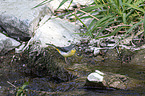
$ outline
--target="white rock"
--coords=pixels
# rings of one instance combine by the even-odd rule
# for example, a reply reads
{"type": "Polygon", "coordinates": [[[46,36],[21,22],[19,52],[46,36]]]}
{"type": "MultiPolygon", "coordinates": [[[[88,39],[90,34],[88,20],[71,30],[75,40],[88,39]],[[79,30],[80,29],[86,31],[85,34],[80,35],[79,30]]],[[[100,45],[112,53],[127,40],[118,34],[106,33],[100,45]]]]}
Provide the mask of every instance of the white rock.
{"type": "Polygon", "coordinates": [[[38,7],[33,9],[33,7],[34,7],[39,4],[42,0],[11,0],[0,0],[0,26],[1,26],[5,29],[7,34],[9,34],[9,36],[19,39],[24,40],[28,38],[32,37],[32,33],[34,32],[37,27],[38,23],[40,20],[40,18],[49,13],[49,11],[45,5],[43,6],[38,7]]]}
{"type": "MultiPolygon", "coordinates": [[[[82,5],[86,5],[90,4],[94,2],[94,0],[73,0],[72,4],[71,5],[72,6],[79,4],[82,5]]],[[[54,0],[50,2],[50,4],[54,10],[56,10],[61,2],[63,1],[61,0],[54,0]]],[[[59,9],[64,9],[68,8],[69,4],[70,5],[70,1],[72,0],[69,0],[63,4],[59,9]]]]}
{"type": "Polygon", "coordinates": [[[15,48],[15,53],[21,53],[23,50],[25,46],[25,42],[23,42],[20,47],[19,45],[19,48],[15,48]]]}
{"type": "Polygon", "coordinates": [[[95,70],[95,72],[101,75],[106,75],[104,73],[98,70],[95,70]]]}
{"type": "Polygon", "coordinates": [[[93,53],[95,56],[99,54],[100,50],[100,48],[94,47],[94,52],[93,53]]]}
{"type": "Polygon", "coordinates": [[[94,72],[88,75],[87,79],[90,81],[95,82],[102,82],[104,77],[102,76],[105,74],[99,71],[95,71],[97,72],[94,72]],[[100,75],[100,73],[101,73],[101,74],[100,75]]]}
{"type": "Polygon", "coordinates": [[[90,50],[91,53],[92,51],[94,55],[98,55],[100,51],[101,48],[97,47],[89,46],[90,50]]]}
{"type": "Polygon", "coordinates": [[[77,34],[74,34],[77,32],[78,34],[79,30],[79,26],[77,26],[73,24],[72,24],[69,22],[68,21],[57,18],[52,19],[48,20],[42,25],[42,24],[41,22],[41,26],[37,29],[35,34],[33,38],[31,38],[28,44],[32,44],[30,42],[36,41],[40,41],[41,43],[41,47],[46,47],[49,45],[46,45],[46,43],[53,44],[57,46],[63,47],[66,46],[70,45],[70,43],[73,43],[80,42],[81,37],[77,34]]]}
{"type": "Polygon", "coordinates": [[[4,35],[5,34],[0,33],[0,54],[4,54],[11,50],[20,45],[20,42],[17,41],[4,35]]]}
{"type": "Polygon", "coordinates": [[[51,18],[51,16],[49,15],[45,15],[41,21],[39,23],[39,27],[43,25],[45,24],[43,23],[47,23],[45,22],[51,18]]]}

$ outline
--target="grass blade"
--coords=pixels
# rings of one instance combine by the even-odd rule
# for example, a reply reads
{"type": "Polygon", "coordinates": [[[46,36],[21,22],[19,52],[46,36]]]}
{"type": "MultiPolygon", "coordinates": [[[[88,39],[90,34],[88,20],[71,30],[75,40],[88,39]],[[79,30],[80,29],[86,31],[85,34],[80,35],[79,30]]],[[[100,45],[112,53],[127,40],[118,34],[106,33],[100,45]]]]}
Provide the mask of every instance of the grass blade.
{"type": "Polygon", "coordinates": [[[77,17],[74,13],[73,15],[86,27],[87,31],[88,29],[88,27],[81,21],[79,17],[77,17]]]}
{"type": "Polygon", "coordinates": [[[131,4],[125,3],[124,2],[125,5],[130,6],[130,7],[140,11],[144,13],[145,13],[145,10],[141,8],[137,7],[131,4]]]}
{"type": "Polygon", "coordinates": [[[126,18],[126,13],[123,13],[123,23],[126,24],[127,23],[126,18]]]}
{"type": "Polygon", "coordinates": [[[30,82],[25,82],[21,88],[22,89],[23,89],[30,84],[28,83],[30,82]]]}
{"type": "Polygon", "coordinates": [[[98,28],[96,27],[100,27],[101,23],[102,24],[107,20],[113,16],[108,16],[106,17],[105,17],[96,22],[95,26],[90,30],[92,32],[98,28]]]}
{"type": "Polygon", "coordinates": [[[98,8],[101,8],[107,5],[101,4],[103,5],[91,6],[87,7],[80,10],[86,11],[90,11],[94,10],[98,8]]]}
{"type": "Polygon", "coordinates": [[[67,9],[70,7],[73,1],[74,0],[71,0],[71,1],[67,9]]]}
{"type": "Polygon", "coordinates": [[[99,32],[99,33],[103,32],[104,29],[105,31],[105,27],[106,29],[108,25],[109,26],[111,24],[118,23],[122,21],[113,21],[111,22],[110,22],[104,25],[99,32]]]}
{"type": "Polygon", "coordinates": [[[133,29],[134,28],[140,24],[144,22],[143,21],[142,19],[141,21],[133,25],[124,35],[125,35],[131,32],[133,29]]]}
{"type": "Polygon", "coordinates": [[[43,1],[31,9],[33,9],[43,5],[52,1],[54,0],[51,0],[47,1],[49,0],[45,0],[43,1]]]}
{"type": "Polygon", "coordinates": [[[68,1],[69,0],[63,0],[60,4],[56,10],[58,10],[64,3],[68,1]]]}
{"type": "Polygon", "coordinates": [[[93,28],[94,24],[98,21],[95,19],[93,19],[89,25],[88,28],[89,29],[93,28]]]}
{"type": "Polygon", "coordinates": [[[94,38],[96,39],[108,37],[114,35],[123,28],[121,26],[117,28],[113,31],[113,32],[107,35],[94,38]]]}

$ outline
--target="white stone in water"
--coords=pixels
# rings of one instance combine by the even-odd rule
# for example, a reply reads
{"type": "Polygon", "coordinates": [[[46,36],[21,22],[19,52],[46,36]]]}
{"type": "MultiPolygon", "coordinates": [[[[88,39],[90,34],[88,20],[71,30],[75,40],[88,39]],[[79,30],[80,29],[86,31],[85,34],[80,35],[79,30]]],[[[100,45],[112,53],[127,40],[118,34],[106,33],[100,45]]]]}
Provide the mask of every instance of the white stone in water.
{"type": "Polygon", "coordinates": [[[88,75],[87,79],[90,81],[97,82],[102,82],[104,77],[103,78],[104,73],[103,73],[98,70],[95,71],[97,72],[94,72],[88,75]]]}

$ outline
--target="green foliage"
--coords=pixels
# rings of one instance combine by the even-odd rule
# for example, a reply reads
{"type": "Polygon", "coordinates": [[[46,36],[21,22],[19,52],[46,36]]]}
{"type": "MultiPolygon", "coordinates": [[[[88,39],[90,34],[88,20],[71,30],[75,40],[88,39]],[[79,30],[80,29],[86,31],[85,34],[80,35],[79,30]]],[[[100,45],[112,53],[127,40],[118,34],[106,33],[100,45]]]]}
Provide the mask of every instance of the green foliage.
{"type": "Polygon", "coordinates": [[[38,7],[46,4],[54,0],[45,0],[43,1],[39,4],[32,8],[37,8],[38,7]]]}
{"type": "Polygon", "coordinates": [[[17,87],[8,81],[6,82],[8,83],[12,86],[16,88],[17,92],[16,91],[16,96],[27,96],[27,93],[25,93],[29,90],[25,88],[25,87],[29,85],[29,82],[25,82],[22,86],[23,87],[17,87]]]}
{"type": "MultiPolygon", "coordinates": [[[[58,7],[57,10],[66,2],[69,0],[62,0],[62,1],[58,7]]],[[[68,9],[69,7],[73,1],[74,0],[71,0],[71,2],[69,6],[68,5],[68,9]]]]}
{"type": "MultiPolygon", "coordinates": [[[[130,35],[132,33],[136,33],[132,31],[135,29],[133,28],[140,27],[143,22],[145,22],[142,18],[145,12],[145,7],[144,5],[145,1],[143,0],[94,0],[94,2],[88,6],[83,7],[81,8],[75,9],[75,11],[71,13],[69,10],[67,10],[67,11],[72,14],[69,16],[75,16],[74,20],[76,19],[80,21],[87,30],[87,32],[83,33],[77,33],[79,34],[86,35],[96,39],[98,38],[102,38],[114,35],[119,33],[124,34],[124,36],[130,35]],[[84,25],[86,24],[82,21],[85,19],[91,19],[91,23],[88,25],[84,25]]],[[[69,0],[62,0],[60,4],[57,9],[58,10],[62,5],[68,1],[69,0]]],[[[51,1],[53,0],[46,0],[44,1],[38,5],[36,6],[39,6],[51,1]]],[[[70,5],[67,7],[69,8],[73,0],[71,0],[70,5]]]]}
{"type": "MultiPolygon", "coordinates": [[[[126,34],[129,34],[135,27],[139,26],[143,23],[143,19],[142,21],[141,18],[145,12],[144,8],[145,8],[143,0],[95,0],[94,3],[89,6],[85,8],[80,9],[84,11],[85,11],[84,15],[78,16],[81,20],[82,17],[84,19],[91,18],[93,19],[89,26],[88,27],[88,31],[86,35],[92,36],[90,34],[90,33],[92,34],[96,33],[95,38],[107,37],[111,35],[115,35],[117,33],[116,30],[119,31],[125,31],[126,34]],[[86,13],[88,13],[92,15],[97,18],[97,20],[91,16],[86,16],[86,13]],[[108,32],[108,34],[102,34],[104,36],[100,36],[100,34],[104,32],[105,33],[107,30],[108,32]],[[114,26],[118,26],[116,28],[112,27],[114,26]],[[108,31],[109,29],[111,31],[108,31]],[[96,15],[93,15],[94,14],[96,15]]],[[[79,12],[75,14],[79,14],[82,13],[78,10],[79,12]]]]}
{"type": "Polygon", "coordinates": [[[22,86],[23,87],[17,88],[16,96],[27,96],[26,92],[29,90],[25,89],[26,86],[29,85],[29,82],[25,82],[22,86]]]}

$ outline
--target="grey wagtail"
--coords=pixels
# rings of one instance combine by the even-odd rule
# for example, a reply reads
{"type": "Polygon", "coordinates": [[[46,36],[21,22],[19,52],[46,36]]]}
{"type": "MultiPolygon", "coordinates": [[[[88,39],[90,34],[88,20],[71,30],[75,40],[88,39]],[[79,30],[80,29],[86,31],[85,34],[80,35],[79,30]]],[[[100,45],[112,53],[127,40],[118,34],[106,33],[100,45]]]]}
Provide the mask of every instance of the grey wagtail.
{"type": "Polygon", "coordinates": [[[45,45],[49,45],[55,48],[61,55],[65,57],[66,64],[67,63],[66,59],[68,58],[66,57],[70,57],[74,55],[76,51],[75,47],[74,49],[75,45],[73,44],[69,45],[71,46],[62,47],[58,47],[52,44],[45,43],[47,44],[45,45]]]}

